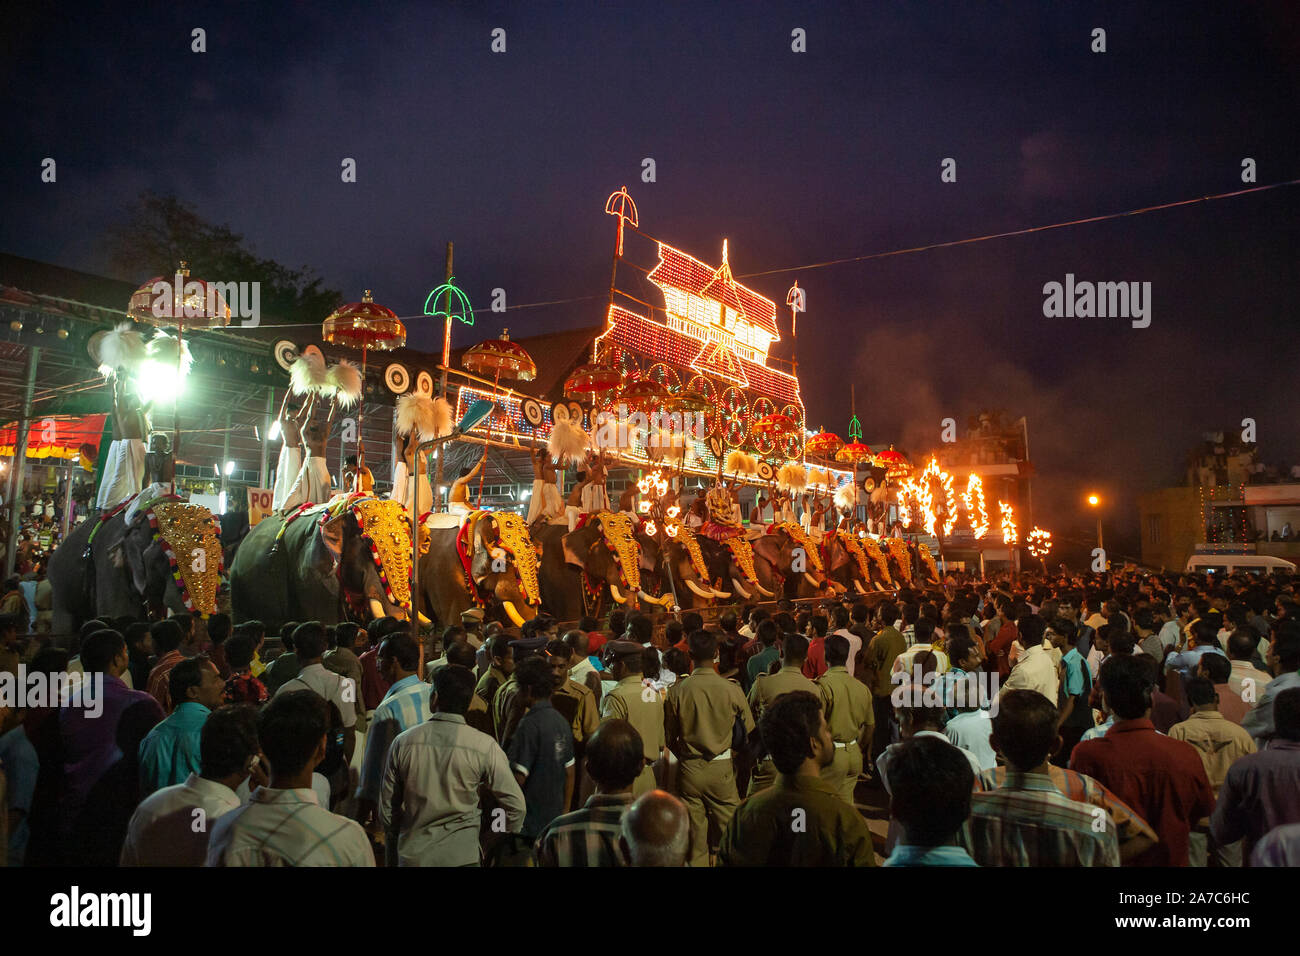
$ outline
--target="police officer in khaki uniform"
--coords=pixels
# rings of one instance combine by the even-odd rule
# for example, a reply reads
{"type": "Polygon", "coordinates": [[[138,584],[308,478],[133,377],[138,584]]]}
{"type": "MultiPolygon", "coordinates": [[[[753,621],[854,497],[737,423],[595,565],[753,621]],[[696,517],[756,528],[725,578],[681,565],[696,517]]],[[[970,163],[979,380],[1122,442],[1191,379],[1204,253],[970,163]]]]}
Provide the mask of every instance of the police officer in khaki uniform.
{"type": "MultiPolygon", "coordinates": [[[[748,702],[756,720],[761,719],[762,715],[780,695],[796,691],[803,691],[819,695],[818,687],[802,673],[809,645],[808,639],[796,633],[788,633],[782,639],[782,667],[775,674],[762,674],[757,677],[748,695],[748,702]]],[[[751,795],[772,785],[776,776],[776,770],[769,755],[765,754],[755,769],[746,795],[751,795]]]]}
{"type": "Polygon", "coordinates": [[[652,765],[660,756],[665,746],[665,725],[663,700],[655,689],[642,683],[642,646],[634,641],[617,640],[609,642],[604,646],[602,660],[618,683],[601,701],[601,715],[602,719],[617,718],[627,720],[640,734],[644,748],[645,765],[633,786],[633,796],[637,797],[657,787],[652,765]]]}
{"type": "Polygon", "coordinates": [[[586,741],[595,733],[600,721],[596,697],[591,688],[569,678],[570,654],[569,647],[561,639],[553,639],[547,644],[546,651],[553,672],[556,688],[551,698],[552,707],[569,721],[573,733],[576,775],[572,801],[578,806],[569,806],[568,810],[578,809],[582,802],[584,758],[586,741]]]}
{"type": "Polygon", "coordinates": [[[849,805],[854,805],[854,793],[859,776],[863,769],[863,742],[869,741],[874,729],[872,695],[867,686],[848,673],[846,664],[850,648],[849,641],[843,635],[835,634],[825,639],[825,653],[828,669],[817,682],[827,724],[834,740],[835,752],[833,762],[821,770],[822,779],[836,790],[849,805]]]}
{"type": "Polygon", "coordinates": [[[713,822],[719,834],[724,830],[740,801],[732,761],[731,747],[738,719],[747,738],[756,726],[750,708],[738,683],[720,676],[714,668],[717,652],[717,636],[705,630],[696,630],[688,636],[688,645],[694,666],[689,676],[679,680],[670,688],[665,708],[666,730],[670,748],[680,761],[679,790],[690,817],[691,845],[689,866],[709,866],[709,822],[713,822]]]}
{"type": "MultiPolygon", "coordinates": [[[[513,670],[495,693],[491,710],[493,724],[498,742],[504,750],[508,745],[518,722],[526,711],[519,696],[519,689],[513,670]]],[[[516,666],[527,658],[544,652],[548,640],[543,634],[509,641],[516,666]]]]}

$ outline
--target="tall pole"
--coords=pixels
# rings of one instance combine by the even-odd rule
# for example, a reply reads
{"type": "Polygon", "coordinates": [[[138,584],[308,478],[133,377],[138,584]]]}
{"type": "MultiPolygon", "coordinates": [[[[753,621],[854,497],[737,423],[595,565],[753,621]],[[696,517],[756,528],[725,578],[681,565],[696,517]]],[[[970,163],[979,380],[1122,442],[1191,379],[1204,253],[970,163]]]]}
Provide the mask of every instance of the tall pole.
{"type": "Polygon", "coordinates": [[[30,347],[27,353],[26,381],[20,416],[15,432],[14,454],[10,471],[7,493],[7,501],[9,505],[9,521],[5,559],[5,577],[13,575],[16,565],[17,542],[20,523],[24,474],[26,467],[26,453],[29,434],[33,399],[40,352],[39,347],[30,347]]]}
{"type": "MultiPolygon", "coordinates": [[[[442,371],[440,381],[440,395],[449,401],[447,394],[448,386],[448,370],[450,359],[450,353],[452,294],[448,288],[447,296],[442,371]]],[[[444,465],[445,445],[438,445],[437,450],[437,457],[431,507],[434,512],[441,512],[441,490],[444,477],[444,465]]],[[[453,263],[453,243],[449,240],[446,245],[445,270],[445,284],[451,284],[453,263]]],[[[416,451],[416,457],[413,467],[412,481],[417,480],[421,464],[420,445],[416,451]]]]}
{"type": "Polygon", "coordinates": [[[223,514],[229,507],[228,493],[229,485],[229,477],[227,473],[227,463],[229,458],[231,420],[231,414],[227,410],[225,421],[222,458],[220,467],[221,481],[221,491],[223,499],[223,514]]]}
{"type": "Polygon", "coordinates": [[[270,430],[273,422],[274,408],[274,386],[270,386],[267,391],[266,411],[262,431],[262,439],[260,457],[259,487],[264,488],[268,487],[269,471],[269,460],[270,430]]]}
{"type": "Polygon", "coordinates": [[[1100,512],[1099,511],[1097,518],[1097,532],[1098,548],[1104,550],[1102,519],[1100,512]]]}

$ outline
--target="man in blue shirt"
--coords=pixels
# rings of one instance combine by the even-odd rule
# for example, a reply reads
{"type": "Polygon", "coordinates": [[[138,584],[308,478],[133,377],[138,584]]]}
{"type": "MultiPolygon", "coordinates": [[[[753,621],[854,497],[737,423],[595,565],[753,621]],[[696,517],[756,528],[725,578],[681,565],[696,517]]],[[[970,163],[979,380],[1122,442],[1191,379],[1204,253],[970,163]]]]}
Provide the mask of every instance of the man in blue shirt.
{"type": "Polygon", "coordinates": [[[430,686],[421,681],[418,672],[420,648],[408,632],[398,632],[387,637],[379,647],[377,661],[380,674],[391,686],[374,712],[367,733],[358,789],[356,818],[364,827],[371,822],[377,810],[385,762],[393,740],[401,733],[430,719],[430,686]]]}
{"type": "Polygon", "coordinates": [[[535,840],[546,826],[563,813],[571,802],[575,779],[574,739],[570,723],[551,705],[551,697],[555,687],[552,668],[548,658],[538,655],[529,658],[518,665],[514,674],[522,704],[527,709],[509,743],[507,758],[526,800],[526,813],[522,831],[524,836],[535,840]]]}
{"type": "Polygon", "coordinates": [[[141,743],[139,752],[141,797],[145,797],[164,787],[184,783],[192,773],[201,773],[200,742],[202,728],[210,712],[222,706],[225,685],[215,665],[205,657],[200,656],[186,659],[175,665],[168,676],[168,687],[174,708],[171,714],[151,730],[141,743]]]}
{"type": "Polygon", "coordinates": [[[1218,627],[1214,619],[1200,619],[1190,626],[1189,639],[1185,648],[1181,645],[1178,652],[1168,656],[1165,663],[1165,670],[1178,670],[1185,684],[1194,676],[1200,659],[1205,653],[1214,653],[1223,654],[1222,648],[1218,641],[1218,627]]]}

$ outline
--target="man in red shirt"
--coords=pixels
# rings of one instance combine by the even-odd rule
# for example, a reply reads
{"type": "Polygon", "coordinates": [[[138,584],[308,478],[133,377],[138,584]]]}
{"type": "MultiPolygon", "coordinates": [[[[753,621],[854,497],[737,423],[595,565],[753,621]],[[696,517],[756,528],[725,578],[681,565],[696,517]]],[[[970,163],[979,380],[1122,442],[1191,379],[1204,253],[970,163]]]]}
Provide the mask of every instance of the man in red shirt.
{"type": "Polygon", "coordinates": [[[1189,866],[1189,831],[1212,812],[1216,801],[1197,749],[1186,743],[1157,733],[1150,719],[1155,670],[1150,657],[1126,654],[1108,657],[1100,670],[1099,681],[1106,706],[1117,719],[1105,736],[1077,744],[1070,758],[1070,768],[1098,780],[1151,825],[1161,842],[1130,861],[1133,866],[1189,866]]]}
{"type": "Polygon", "coordinates": [[[997,666],[1001,681],[1005,681],[1011,671],[1010,653],[1012,646],[1019,638],[1019,631],[1014,621],[1020,614],[1027,613],[1027,608],[1005,602],[998,605],[998,619],[1004,621],[993,639],[988,641],[986,647],[987,658],[997,666]]]}
{"type": "Polygon", "coordinates": [[[150,629],[158,659],[149,676],[147,690],[159,703],[165,714],[170,713],[171,707],[169,680],[171,669],[182,660],[197,653],[198,649],[192,630],[187,636],[179,622],[173,618],[155,622],[150,629]]]}
{"type": "Polygon", "coordinates": [[[818,614],[812,618],[811,624],[813,635],[810,641],[807,655],[802,670],[803,674],[811,680],[818,680],[828,669],[825,654],[825,641],[829,623],[828,618],[823,614],[818,614]]]}

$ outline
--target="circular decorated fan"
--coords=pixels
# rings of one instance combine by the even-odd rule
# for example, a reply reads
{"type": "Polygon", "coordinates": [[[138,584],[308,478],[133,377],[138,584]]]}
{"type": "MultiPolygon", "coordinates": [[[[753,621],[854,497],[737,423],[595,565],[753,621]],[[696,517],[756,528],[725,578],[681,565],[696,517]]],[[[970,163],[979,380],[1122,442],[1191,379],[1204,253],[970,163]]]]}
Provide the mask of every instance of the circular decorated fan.
{"type": "Polygon", "coordinates": [[[750,410],[743,391],[739,387],[731,386],[723,394],[719,403],[719,421],[722,435],[730,447],[739,447],[744,443],[748,435],[750,419],[750,410]]]}

